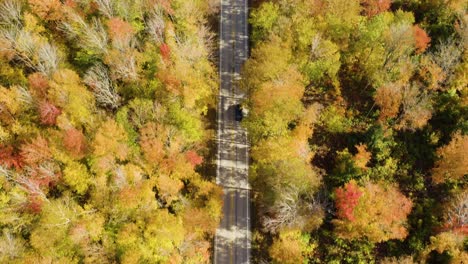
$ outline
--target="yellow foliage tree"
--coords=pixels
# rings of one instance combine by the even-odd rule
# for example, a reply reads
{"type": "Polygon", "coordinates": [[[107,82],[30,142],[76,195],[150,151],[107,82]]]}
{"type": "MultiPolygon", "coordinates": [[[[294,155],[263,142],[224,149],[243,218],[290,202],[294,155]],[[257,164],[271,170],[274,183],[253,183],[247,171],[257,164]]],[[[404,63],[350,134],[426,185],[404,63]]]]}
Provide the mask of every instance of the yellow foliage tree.
{"type": "Polygon", "coordinates": [[[82,85],[79,77],[73,70],[64,69],[56,72],[53,76],[48,93],[49,99],[53,101],[55,105],[59,106],[67,116],[70,121],[75,127],[79,127],[82,125],[92,126],[94,119],[93,113],[94,111],[94,97],[92,93],[86,89],[86,87],[82,85]]]}
{"type": "Polygon", "coordinates": [[[445,182],[449,180],[459,180],[468,174],[468,156],[466,152],[468,148],[468,135],[463,135],[460,133],[456,133],[453,137],[449,144],[442,147],[437,150],[437,153],[439,158],[436,163],[432,171],[432,178],[435,183],[441,183],[445,182]]]}

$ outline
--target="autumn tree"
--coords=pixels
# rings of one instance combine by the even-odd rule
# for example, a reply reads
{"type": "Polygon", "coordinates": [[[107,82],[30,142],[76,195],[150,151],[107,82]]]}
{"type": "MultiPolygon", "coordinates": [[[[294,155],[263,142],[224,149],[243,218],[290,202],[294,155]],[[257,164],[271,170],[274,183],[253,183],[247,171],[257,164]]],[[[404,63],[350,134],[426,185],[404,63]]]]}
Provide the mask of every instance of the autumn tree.
{"type": "Polygon", "coordinates": [[[397,83],[391,83],[378,88],[374,96],[375,103],[381,108],[380,115],[380,120],[385,120],[388,118],[395,118],[398,114],[400,110],[400,106],[402,101],[402,96],[401,89],[397,83]]]}
{"type": "Polygon", "coordinates": [[[269,250],[270,255],[273,259],[273,263],[305,263],[310,256],[313,252],[316,245],[311,243],[309,235],[303,234],[298,230],[289,230],[280,233],[279,237],[274,239],[273,243],[269,250]]]}
{"type": "Polygon", "coordinates": [[[0,164],[9,168],[21,169],[23,165],[23,159],[21,155],[17,153],[15,153],[13,146],[6,146],[0,145],[0,164]]]}
{"type": "Polygon", "coordinates": [[[41,18],[47,21],[54,21],[63,18],[63,16],[62,3],[58,0],[50,0],[42,1],[32,0],[28,0],[29,4],[32,9],[33,13],[37,15],[41,18]]]}
{"type": "Polygon", "coordinates": [[[23,144],[21,147],[21,155],[26,163],[30,165],[35,165],[48,160],[52,158],[52,154],[47,141],[44,137],[40,136],[31,141],[30,143],[23,144]]]}
{"type": "Polygon", "coordinates": [[[37,72],[28,76],[28,82],[31,89],[34,94],[40,98],[42,98],[46,96],[48,87],[49,89],[48,79],[42,74],[37,72]]]}
{"type": "Polygon", "coordinates": [[[66,149],[74,156],[78,158],[82,158],[85,153],[86,149],[86,139],[82,132],[81,131],[77,129],[72,127],[64,131],[63,136],[63,144],[66,149]]]}
{"type": "Polygon", "coordinates": [[[402,112],[398,123],[396,127],[399,129],[409,130],[413,130],[420,129],[426,125],[428,121],[432,116],[432,111],[433,109],[431,101],[431,95],[421,89],[421,87],[417,84],[411,84],[404,87],[402,91],[402,112]]]}
{"type": "Polygon", "coordinates": [[[447,145],[440,147],[437,151],[438,158],[432,171],[432,178],[435,183],[441,183],[446,182],[452,180],[461,180],[467,174],[468,162],[468,158],[466,154],[466,150],[468,147],[468,136],[462,134],[458,132],[459,133],[454,134],[451,140],[447,145]]]}
{"type": "Polygon", "coordinates": [[[417,25],[416,24],[413,28],[413,32],[415,40],[416,51],[417,53],[421,53],[425,51],[429,45],[431,39],[430,38],[426,32],[420,27],[417,25]]]}
{"type": "Polygon", "coordinates": [[[390,8],[391,4],[391,0],[361,0],[361,5],[363,6],[365,14],[370,17],[374,16],[386,11],[390,8]]]}
{"type": "Polygon", "coordinates": [[[83,124],[90,124],[94,116],[92,112],[94,107],[95,99],[92,93],[85,88],[81,83],[80,77],[74,71],[66,69],[58,71],[54,74],[50,83],[50,88],[48,91],[48,97],[54,105],[58,107],[62,110],[62,114],[65,114],[64,118],[68,119],[73,125],[77,126],[83,124]]]}
{"type": "Polygon", "coordinates": [[[355,208],[358,204],[360,198],[363,194],[356,182],[352,180],[351,182],[346,183],[344,187],[339,188],[335,191],[336,201],[337,214],[338,218],[347,220],[351,222],[355,221],[354,212],[353,214],[355,208]]]}
{"type": "Polygon", "coordinates": [[[116,161],[125,161],[129,153],[129,149],[127,143],[128,138],[126,133],[122,126],[116,123],[113,119],[109,119],[102,124],[96,134],[92,143],[93,149],[93,155],[95,159],[95,166],[92,168],[98,173],[105,173],[115,168],[116,161]]]}
{"type": "Polygon", "coordinates": [[[55,106],[51,103],[46,101],[42,101],[39,105],[39,111],[41,123],[45,125],[55,125],[57,120],[57,117],[61,114],[61,110],[55,106]]]}
{"type": "Polygon", "coordinates": [[[386,186],[381,183],[374,183],[368,182],[363,187],[361,196],[359,190],[355,190],[354,183],[347,185],[345,190],[339,191],[337,201],[342,203],[337,205],[338,210],[338,218],[333,220],[338,236],[348,239],[353,239],[366,238],[373,242],[379,242],[386,241],[390,239],[403,239],[408,235],[405,225],[406,219],[412,208],[412,202],[398,191],[395,186],[386,186]],[[349,201],[346,196],[354,197],[349,201]],[[358,200],[356,205],[356,199],[358,200]]]}
{"type": "Polygon", "coordinates": [[[449,230],[453,232],[460,233],[466,235],[468,234],[468,214],[467,210],[468,206],[468,191],[464,190],[453,197],[450,202],[446,208],[444,229],[449,230]]]}
{"type": "Polygon", "coordinates": [[[361,168],[362,169],[367,169],[367,165],[371,159],[372,157],[372,153],[369,152],[367,148],[367,145],[363,144],[360,144],[355,146],[356,150],[357,148],[357,152],[354,156],[354,161],[357,167],[361,168]]]}

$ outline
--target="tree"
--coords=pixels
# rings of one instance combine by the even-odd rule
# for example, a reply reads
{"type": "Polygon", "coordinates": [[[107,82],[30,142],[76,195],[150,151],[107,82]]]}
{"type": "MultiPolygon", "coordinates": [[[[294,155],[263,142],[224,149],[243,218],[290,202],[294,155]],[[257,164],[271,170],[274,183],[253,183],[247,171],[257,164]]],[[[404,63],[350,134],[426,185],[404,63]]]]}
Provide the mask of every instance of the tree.
{"type": "Polygon", "coordinates": [[[52,21],[59,20],[63,18],[63,14],[62,5],[60,1],[58,0],[47,0],[43,1],[33,0],[28,0],[28,2],[34,14],[38,15],[41,19],[43,19],[47,21],[52,21]]]}
{"type": "Polygon", "coordinates": [[[466,150],[468,147],[468,136],[460,134],[459,132],[454,134],[451,140],[447,145],[440,147],[437,151],[438,158],[432,171],[432,178],[435,183],[441,183],[446,182],[452,180],[452,181],[461,180],[467,174],[468,162],[468,158],[466,154],[466,150]]]}
{"type": "Polygon", "coordinates": [[[303,110],[303,106],[300,100],[304,92],[304,87],[302,83],[302,76],[295,68],[290,68],[277,77],[280,81],[264,82],[251,96],[251,111],[245,122],[246,125],[250,132],[251,140],[256,141],[263,138],[283,136],[287,134],[288,130],[288,125],[294,120],[300,117],[303,110]]]}
{"type": "Polygon", "coordinates": [[[390,8],[391,4],[391,0],[361,0],[361,5],[362,5],[364,9],[364,13],[369,17],[371,17],[379,14],[386,11],[390,8]]]}
{"type": "Polygon", "coordinates": [[[393,118],[397,117],[397,116],[400,111],[400,107],[402,100],[402,96],[401,89],[397,83],[391,83],[378,88],[374,96],[375,103],[381,108],[379,119],[381,120],[385,120],[388,118],[393,118]]]}
{"type": "Polygon", "coordinates": [[[371,159],[372,155],[367,149],[367,145],[363,144],[360,144],[355,146],[358,152],[354,155],[354,161],[357,167],[363,169],[367,169],[367,165],[371,159]]]}
{"type": "Polygon", "coordinates": [[[272,33],[271,31],[276,23],[280,15],[280,8],[277,4],[270,2],[265,2],[259,8],[254,10],[251,14],[249,21],[253,28],[253,40],[257,41],[268,36],[268,34],[272,33]]]}
{"type": "Polygon", "coordinates": [[[51,103],[46,101],[42,101],[39,105],[39,111],[41,123],[45,125],[55,125],[57,121],[57,117],[61,114],[61,110],[55,106],[51,103]]]}
{"type": "Polygon", "coordinates": [[[6,146],[0,145],[0,163],[8,168],[15,168],[16,170],[20,170],[23,166],[24,164],[22,156],[17,153],[15,153],[14,148],[11,146],[6,146]]]}
{"type": "Polygon", "coordinates": [[[68,163],[63,171],[63,178],[66,184],[70,186],[73,191],[76,191],[77,194],[84,194],[92,183],[91,176],[86,168],[83,164],[72,161],[68,162],[68,163]]]}
{"type": "Polygon", "coordinates": [[[426,125],[428,121],[432,116],[432,107],[430,94],[420,89],[419,84],[411,84],[404,87],[402,91],[403,95],[402,100],[402,111],[399,122],[396,126],[397,129],[408,130],[413,130],[420,129],[426,125]]]}
{"type": "Polygon", "coordinates": [[[364,194],[357,185],[355,181],[351,179],[351,181],[345,184],[344,187],[339,188],[335,191],[336,201],[337,214],[338,218],[348,220],[352,222],[355,220],[354,213],[354,208],[358,205],[360,197],[364,194]]]}
{"type": "Polygon", "coordinates": [[[49,147],[47,140],[42,136],[38,136],[38,137],[34,139],[29,143],[23,144],[21,147],[21,155],[24,161],[29,165],[37,165],[41,163],[52,159],[52,153],[49,147]]]}
{"type": "Polygon", "coordinates": [[[65,116],[75,126],[92,123],[94,117],[93,112],[95,101],[93,94],[87,90],[85,86],[81,84],[81,81],[77,73],[71,70],[66,69],[64,70],[60,70],[53,74],[52,80],[50,83],[50,88],[48,91],[48,97],[54,105],[60,108],[65,116]]]}
{"type": "Polygon", "coordinates": [[[42,74],[38,72],[37,72],[28,76],[28,80],[29,86],[34,94],[38,97],[40,98],[44,98],[45,97],[47,93],[47,89],[49,88],[48,79],[42,74]]]}
{"type": "Polygon", "coordinates": [[[71,155],[77,158],[81,158],[85,155],[86,147],[86,139],[82,132],[81,131],[73,127],[68,129],[63,132],[63,143],[64,147],[68,150],[71,155]]]}
{"type": "Polygon", "coordinates": [[[449,230],[455,233],[460,233],[468,236],[468,190],[465,190],[460,193],[456,195],[452,198],[450,202],[446,208],[444,229],[449,230]]]}
{"type": "Polygon", "coordinates": [[[121,98],[115,91],[114,86],[111,80],[106,67],[101,64],[97,64],[88,70],[85,76],[84,81],[88,86],[92,88],[95,98],[97,102],[105,107],[110,107],[111,109],[115,109],[119,107],[121,98]]]}
{"type": "Polygon", "coordinates": [[[450,263],[458,263],[462,264],[468,258],[468,254],[464,248],[464,241],[466,241],[466,234],[460,233],[447,232],[443,232],[436,235],[430,237],[430,244],[426,247],[422,253],[422,258],[427,260],[431,252],[435,251],[440,254],[447,252],[449,255],[450,263]]]}
{"type": "Polygon", "coordinates": [[[95,172],[104,174],[113,169],[114,169],[117,161],[124,161],[128,158],[129,150],[127,143],[128,141],[128,136],[122,126],[118,124],[112,119],[107,119],[99,128],[91,145],[93,146],[93,155],[95,162],[93,168],[95,172]]]}
{"type": "MultiPolygon", "coordinates": [[[[398,188],[394,186],[386,186],[381,183],[373,183],[369,182],[364,185],[361,196],[358,191],[352,190],[342,193],[352,196],[355,202],[355,197],[359,197],[357,205],[353,207],[348,201],[342,205],[336,205],[339,209],[338,219],[333,220],[338,236],[347,239],[355,239],[366,238],[373,243],[386,241],[390,239],[404,239],[408,233],[405,227],[405,222],[412,207],[412,202],[398,191],[398,188]],[[352,217],[349,213],[352,207],[352,217]]],[[[336,202],[345,202],[344,196],[340,195],[340,199],[336,202]]],[[[345,188],[349,188],[354,185],[350,185],[345,188]]]]}
{"type": "Polygon", "coordinates": [[[424,30],[417,25],[416,25],[414,26],[413,27],[413,32],[415,40],[416,51],[417,53],[421,53],[425,51],[429,45],[431,39],[430,38],[424,30]]]}
{"type": "Polygon", "coordinates": [[[290,264],[303,263],[307,263],[307,259],[311,256],[314,250],[317,245],[311,242],[310,236],[306,234],[302,234],[299,230],[289,230],[280,233],[278,238],[275,238],[272,245],[269,250],[269,253],[275,263],[286,263],[290,264]]]}

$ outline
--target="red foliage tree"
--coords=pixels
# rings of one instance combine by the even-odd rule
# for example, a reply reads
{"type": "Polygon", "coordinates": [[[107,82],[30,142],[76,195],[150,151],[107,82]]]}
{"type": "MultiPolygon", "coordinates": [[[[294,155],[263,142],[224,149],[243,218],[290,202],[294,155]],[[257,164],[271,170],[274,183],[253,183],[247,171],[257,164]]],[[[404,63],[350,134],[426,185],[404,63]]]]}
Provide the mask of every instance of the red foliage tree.
{"type": "Polygon", "coordinates": [[[14,168],[18,170],[22,168],[23,164],[22,156],[15,153],[14,154],[14,150],[12,146],[4,146],[0,145],[0,163],[8,168],[14,168]]]}
{"type": "Polygon", "coordinates": [[[44,201],[39,196],[35,195],[29,195],[28,199],[28,203],[26,208],[27,210],[28,211],[35,214],[39,214],[41,212],[43,204],[44,201]]]}
{"type": "Polygon", "coordinates": [[[415,40],[416,51],[417,53],[421,53],[425,51],[429,45],[431,39],[424,30],[417,25],[413,26],[413,32],[415,40]]]}
{"type": "Polygon", "coordinates": [[[160,45],[160,50],[161,56],[162,56],[164,60],[168,61],[170,57],[170,53],[171,51],[169,46],[165,43],[164,43],[160,45]]]}
{"type": "Polygon", "coordinates": [[[203,157],[199,156],[195,151],[189,150],[191,151],[187,151],[185,155],[188,162],[194,167],[201,164],[203,161],[203,157]]]}
{"type": "Polygon", "coordinates": [[[355,219],[353,212],[354,208],[358,205],[359,200],[363,193],[362,192],[357,185],[355,181],[351,181],[346,183],[344,187],[339,188],[335,191],[336,197],[336,203],[337,213],[338,217],[342,219],[346,219],[350,221],[354,221],[355,219]]]}
{"type": "Polygon", "coordinates": [[[61,114],[61,110],[55,106],[53,104],[46,101],[44,101],[40,103],[39,107],[39,111],[41,124],[48,125],[55,125],[57,117],[61,114]]]}
{"type": "Polygon", "coordinates": [[[365,14],[370,17],[374,16],[385,11],[389,9],[391,4],[391,0],[361,0],[361,3],[364,9],[365,14]]]}
{"type": "Polygon", "coordinates": [[[85,137],[82,132],[74,128],[70,128],[65,131],[63,137],[63,142],[64,146],[74,157],[81,158],[85,154],[86,146],[86,141],[85,137]]]}

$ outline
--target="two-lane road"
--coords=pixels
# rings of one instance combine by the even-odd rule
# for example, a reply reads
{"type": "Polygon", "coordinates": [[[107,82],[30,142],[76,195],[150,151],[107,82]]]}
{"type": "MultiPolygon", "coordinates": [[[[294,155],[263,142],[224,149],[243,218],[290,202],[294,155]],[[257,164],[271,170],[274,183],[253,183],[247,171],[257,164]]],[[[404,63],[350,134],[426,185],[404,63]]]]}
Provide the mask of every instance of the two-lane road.
{"type": "Polygon", "coordinates": [[[236,120],[236,105],[240,104],[244,96],[238,88],[236,82],[240,75],[240,70],[248,55],[248,33],[247,29],[248,5],[247,0],[221,0],[220,31],[220,74],[221,82],[218,109],[218,129],[217,140],[218,144],[217,161],[217,183],[224,188],[224,197],[223,218],[216,232],[214,255],[214,264],[250,263],[250,196],[248,178],[248,148],[247,133],[236,120]]]}

